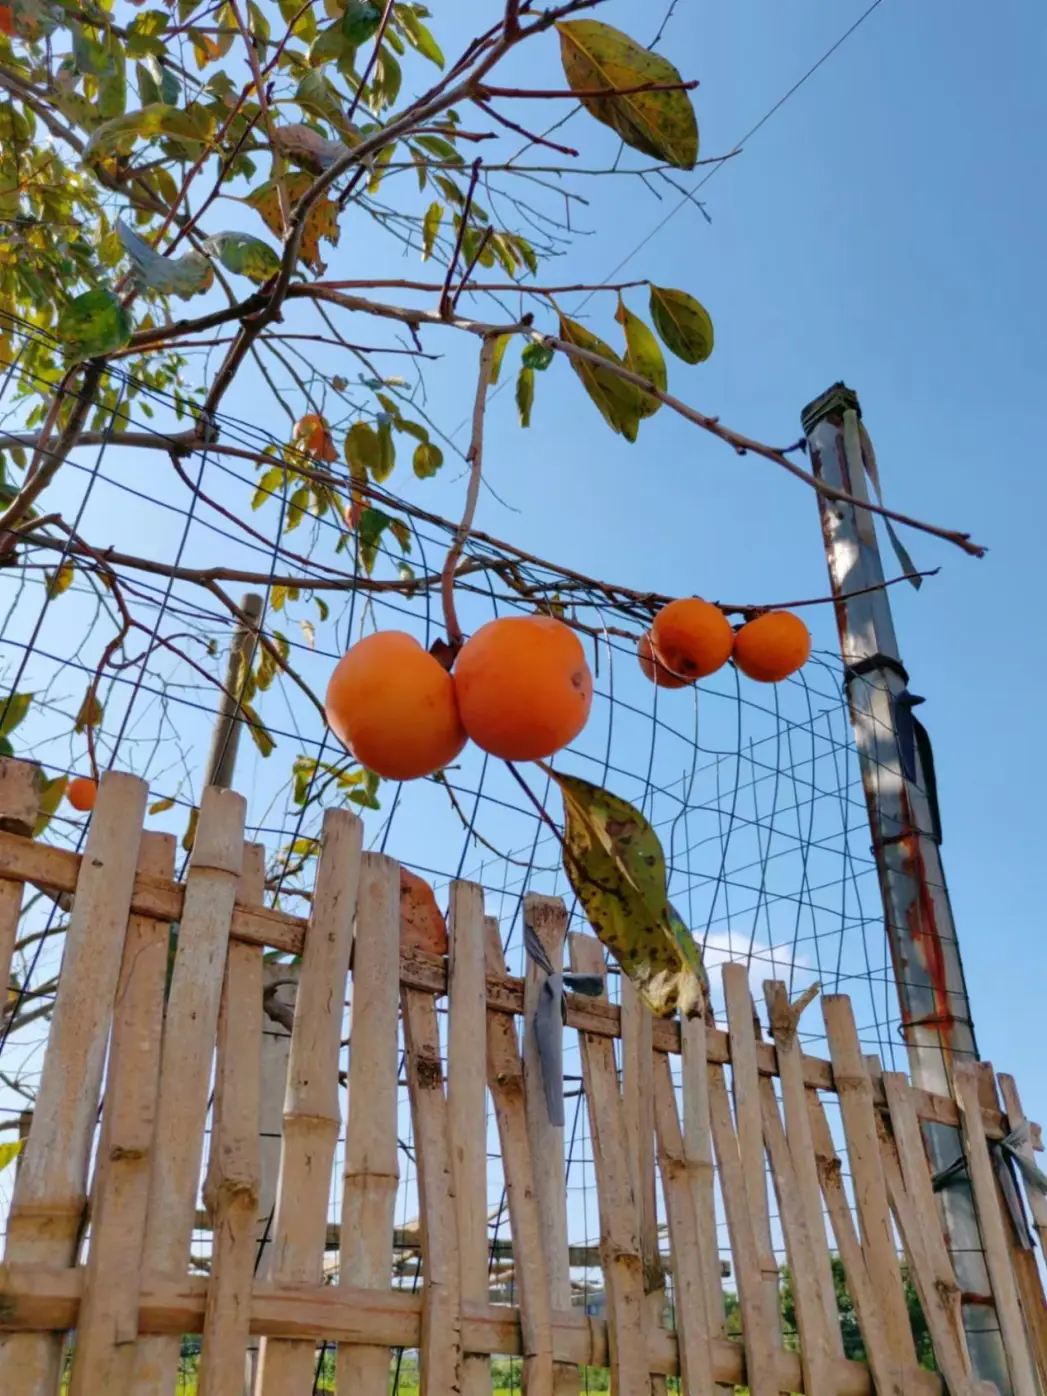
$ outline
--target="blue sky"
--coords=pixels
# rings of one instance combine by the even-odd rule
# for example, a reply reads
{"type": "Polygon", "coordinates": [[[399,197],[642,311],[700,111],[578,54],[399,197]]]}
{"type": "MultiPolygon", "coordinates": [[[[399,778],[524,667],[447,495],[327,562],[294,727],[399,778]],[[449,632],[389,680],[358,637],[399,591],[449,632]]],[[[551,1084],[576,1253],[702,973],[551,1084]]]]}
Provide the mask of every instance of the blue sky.
{"type": "MultiPolygon", "coordinates": [[[[1043,394],[1046,285],[1041,266],[1045,213],[1039,141],[1047,112],[1040,71],[1047,22],[1030,0],[1010,8],[1007,27],[991,24],[973,0],[921,5],[885,0],[702,191],[711,223],[687,204],[655,232],[680,195],[663,186],[661,202],[632,177],[575,183],[591,202],[571,215],[584,234],[546,277],[601,282],[627,257],[620,279],[647,277],[697,294],[716,321],[716,353],[701,369],[670,365],[670,390],[749,435],[780,445],[796,440],[801,407],[839,377],[859,392],[891,506],[971,533],[992,550],[982,562],[916,533],[905,537],[918,566],[943,568],[917,595],[902,586],[891,592],[900,644],[935,747],[945,835],[943,849],[982,1053],[1019,1078],[1030,1114],[1047,1117],[1047,1092],[1029,1068],[1047,958],[1039,931],[1040,797],[1047,773],[1041,729],[1045,629],[1036,600],[1045,506],[1034,411],[1043,394]]],[[[813,495],[759,458],[742,458],[666,410],[645,424],[636,446],[611,436],[565,364],[540,378],[531,432],[518,429],[510,384],[489,406],[486,472],[502,501],[483,493],[478,526],[573,568],[647,590],[759,603],[824,595],[828,583],[813,495]]],[[[765,0],[699,6],[680,0],[661,45],[688,77],[695,75],[703,157],[728,152],[863,13],[865,3],[783,4],[765,0]]],[[[434,789],[423,788],[400,818],[398,855],[446,872],[460,842],[434,789]]],[[[447,356],[426,370],[430,410],[450,430],[471,408],[474,347],[434,336],[430,345],[447,356]]],[[[422,269],[376,238],[364,219],[348,219],[330,275],[416,275],[422,269]]],[[[91,538],[144,551],[143,525],[166,544],[155,507],[102,494],[90,504],[91,538]]],[[[526,65],[508,64],[502,81],[560,85],[557,45],[551,37],[530,48],[526,65]]],[[[581,114],[561,132],[593,167],[613,161],[618,141],[581,114]]],[[[456,516],[465,485],[451,462],[438,479],[410,491],[419,503],[456,516]]],[[[665,8],[611,0],[600,16],[649,41],[665,8]]],[[[438,7],[434,28],[448,56],[462,48],[476,5],[438,7]]],[[[129,462],[106,464],[157,500],[164,456],[129,462]]],[[[619,764],[634,772],[643,768],[647,723],[639,717],[619,731],[619,764]]],[[[596,296],[581,313],[596,332],[616,343],[612,296],[596,296]]],[[[237,784],[268,795],[268,770],[247,747],[237,784]]],[[[817,649],[836,647],[830,610],[809,615],[817,649]]],[[[229,411],[257,422],[259,401],[246,386],[228,399],[229,411]]],[[[208,715],[181,712],[186,729],[198,725],[196,756],[203,761],[208,715]]],[[[773,941],[782,931],[748,912],[745,932],[773,941]]],[[[198,532],[194,555],[214,561],[215,540],[198,532]]],[[[298,708],[293,717],[316,739],[316,718],[298,708]]],[[[874,928],[877,906],[867,900],[861,920],[874,928]]],[[[309,661],[318,687],[328,658],[309,661]]],[[[640,289],[625,294],[637,311],[647,299],[640,289]]],[[[275,697],[264,716],[281,726],[275,697]]],[[[259,425],[282,431],[278,413],[259,425]]],[[[598,717],[591,743],[607,735],[598,717]]]]}

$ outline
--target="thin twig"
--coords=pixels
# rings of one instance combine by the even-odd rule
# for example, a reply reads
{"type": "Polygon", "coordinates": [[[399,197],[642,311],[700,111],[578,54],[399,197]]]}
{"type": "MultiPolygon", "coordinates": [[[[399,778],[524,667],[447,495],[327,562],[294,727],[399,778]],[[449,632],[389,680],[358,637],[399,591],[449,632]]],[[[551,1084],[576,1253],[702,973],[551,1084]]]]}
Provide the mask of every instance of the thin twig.
{"type": "Polygon", "coordinates": [[[441,319],[449,319],[452,313],[450,290],[468,226],[468,222],[476,186],[482,164],[478,157],[472,164],[470,181],[463,205],[455,245],[448,265],[439,305],[441,319]]]}
{"type": "Polygon", "coordinates": [[[462,519],[446,558],[441,575],[441,592],[445,627],[450,647],[456,652],[463,642],[463,636],[456,612],[454,598],[454,574],[456,565],[471,532],[479,495],[483,458],[483,433],[486,398],[494,363],[495,339],[485,337],[481,349],[478,378],[472,421],[472,435],[467,457],[470,467],[470,474],[465,508],[462,519]]]}
{"type": "Polygon", "coordinates": [[[478,96],[474,96],[473,102],[486,114],[501,125],[528,140],[531,144],[547,148],[569,157],[577,157],[579,153],[576,149],[559,144],[528,130],[504,115],[478,96]]]}
{"type": "MultiPolygon", "coordinates": [[[[104,373],[104,359],[91,359],[86,366],[75,405],[55,447],[49,449],[45,434],[25,483],[0,517],[0,536],[11,529],[25,517],[36,499],[48,486],[79,437],[84,422],[93,403],[104,373]]],[[[61,386],[56,390],[55,403],[60,403],[69,390],[61,386]]],[[[67,374],[62,384],[69,382],[71,374],[67,374]]]]}

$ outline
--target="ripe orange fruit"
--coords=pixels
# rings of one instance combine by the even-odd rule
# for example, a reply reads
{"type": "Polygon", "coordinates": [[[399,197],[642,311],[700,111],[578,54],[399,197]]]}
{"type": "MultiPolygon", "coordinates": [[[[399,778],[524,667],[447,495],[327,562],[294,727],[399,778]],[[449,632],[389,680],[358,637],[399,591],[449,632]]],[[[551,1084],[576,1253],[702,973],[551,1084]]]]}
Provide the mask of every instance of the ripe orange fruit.
{"type": "Polygon", "coordinates": [[[750,678],[762,682],[779,682],[799,670],[809,657],[811,646],[810,634],[804,622],[792,613],[782,611],[766,613],[742,626],[735,636],[734,659],[739,669],[750,678]]]}
{"type": "Polygon", "coordinates": [[[4,4],[0,4],[0,32],[8,36],[14,37],[16,33],[13,21],[13,15],[12,8],[8,5],[4,4]]]}
{"type": "Polygon", "coordinates": [[[645,676],[658,686],[673,689],[680,688],[688,685],[689,681],[670,672],[655,656],[650,633],[646,632],[641,638],[638,644],[638,657],[641,669],[645,676]]]}
{"type": "Polygon", "coordinates": [[[87,777],[75,777],[68,783],[65,793],[66,799],[74,809],[80,812],[87,812],[93,809],[96,801],[98,787],[96,781],[87,777]]]}
{"type": "Polygon", "coordinates": [[[650,632],[652,646],[661,664],[674,676],[689,682],[711,675],[723,666],[731,655],[734,639],[730,624],[718,607],[698,598],[680,598],[667,604],[655,617],[650,632]]]}
{"type": "Polygon", "coordinates": [[[324,417],[316,413],[308,413],[295,423],[292,435],[294,443],[303,451],[325,462],[334,462],[338,456],[329,427],[324,417]]]}
{"type": "Polygon", "coordinates": [[[325,697],[325,711],[330,728],[362,765],[387,779],[408,780],[428,775],[448,765],[463,749],[467,737],[460,720],[452,677],[411,635],[397,631],[383,631],[369,635],[350,648],[333,670],[325,697]]]}
{"type": "Polygon", "coordinates": [[[548,616],[509,616],[490,621],[475,632],[462,648],[455,663],[454,677],[459,709],[466,732],[484,751],[506,760],[521,761],[547,758],[571,742],[584,729],[592,702],[592,679],[579,638],[563,622],[548,616]]]}
{"type": "Polygon", "coordinates": [[[417,948],[431,954],[442,955],[448,953],[448,936],[444,916],[440,911],[432,887],[422,878],[402,866],[400,872],[400,949],[417,948]]]}

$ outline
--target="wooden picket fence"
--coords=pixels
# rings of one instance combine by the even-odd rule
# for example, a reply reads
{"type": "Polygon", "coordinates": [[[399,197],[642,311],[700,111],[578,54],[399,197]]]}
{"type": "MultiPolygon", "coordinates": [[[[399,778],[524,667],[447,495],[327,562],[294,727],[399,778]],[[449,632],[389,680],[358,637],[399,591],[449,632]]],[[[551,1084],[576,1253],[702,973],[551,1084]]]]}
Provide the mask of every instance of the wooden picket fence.
{"type": "MultiPolygon", "coordinates": [[[[312,1391],[318,1343],[336,1348],[336,1390],[344,1396],[388,1396],[391,1349],[418,1350],[422,1393],[491,1393],[493,1356],[518,1356],[528,1396],[578,1393],[585,1368],[608,1368],[618,1396],[709,1395],[735,1384],[756,1395],[863,1396],[869,1392],[976,1396],[960,1304],[921,1134],[921,1120],[961,1126],[1013,1388],[1021,1396],[1047,1389],[1047,1323],[1039,1273],[1004,1204],[990,1150],[1022,1120],[1014,1082],[1003,1076],[1004,1115],[990,1068],[957,1067],[955,1100],[927,1095],[863,1055],[848,998],[822,999],[829,1061],[803,1054],[796,1026],[812,995],[793,1005],[780,982],[765,986],[773,1041],[762,1040],[744,966],[725,967],[727,1032],[700,1020],[655,1022],[624,984],[621,1003],[566,995],[567,1032],[577,1031],[598,1195],[605,1320],[572,1307],[562,1130],[550,1125],[533,1035],[518,1030],[533,1015],[545,978],[532,962],[523,981],[507,976],[499,935],[475,884],[451,885],[447,956],[401,938],[399,866],[362,848],[362,824],[348,811],[327,812],[308,921],[264,908],[262,849],[244,843],[245,802],[234,792],[206,791],[185,882],[175,882],[173,838],[143,830],[147,787],[125,773],[103,777],[83,856],[34,841],[34,768],[0,761],[0,984],[6,980],[25,883],[72,896],[64,956],[33,1120],[15,1183],[0,1274],[0,1393],[53,1396],[67,1379],[70,1396],[173,1396],[184,1334],[201,1334],[198,1396],[243,1396],[248,1344],[259,1337],[253,1396],[299,1396],[312,1391]],[[299,955],[269,1273],[255,1278],[264,949],[299,955]],[[417,1164],[422,1282],[415,1292],[394,1285],[394,1207],[399,1185],[396,1092],[403,1044],[417,1164]],[[516,1304],[492,1303],[486,1184],[488,1100],[497,1123],[510,1226],[516,1304]],[[844,1357],[831,1254],[841,1258],[868,1362],[844,1357]],[[337,1282],[324,1282],[332,1174],[339,1137],[344,1139],[337,1282]],[[918,1367],[903,1287],[903,1263],[918,1292],[939,1371],[918,1367]],[[718,1209],[725,1218],[743,1331],[728,1337],[717,1235],[718,1209]],[[781,1230],[795,1301],[797,1334],[782,1333],[774,1228],[781,1230]],[[190,1275],[189,1255],[201,1194],[213,1241],[209,1275],[190,1275]],[[346,997],[352,998],[347,1102],[338,1083],[346,997]],[[846,1143],[846,1177],[826,1109],[837,1099],[846,1143]],[[658,1177],[669,1239],[663,1256],[657,1217],[658,1177]],[[448,997],[445,1067],[436,1001],[448,997]],[[177,922],[177,951],[168,977],[169,927],[177,922]]],[[[568,917],[560,901],[529,897],[525,916],[559,967],[568,917]]],[[[602,947],[587,933],[566,937],[572,969],[602,972],[602,947]]],[[[1027,1198],[1041,1241],[1047,1236],[1045,1201],[1033,1188],[1027,1198]]]]}

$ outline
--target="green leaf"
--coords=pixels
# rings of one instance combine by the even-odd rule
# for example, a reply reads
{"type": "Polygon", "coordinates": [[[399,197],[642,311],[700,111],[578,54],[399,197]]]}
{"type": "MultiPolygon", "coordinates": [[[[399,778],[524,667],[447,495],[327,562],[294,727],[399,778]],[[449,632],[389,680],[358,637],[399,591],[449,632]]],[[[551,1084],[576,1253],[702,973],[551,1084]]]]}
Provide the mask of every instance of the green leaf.
{"type": "Polygon", "coordinates": [[[166,47],[161,37],[168,27],[169,17],[166,12],[158,10],[147,10],[136,15],[127,28],[125,50],[128,57],[137,58],[152,55],[158,58],[164,57],[166,47]]]}
{"type": "Polygon", "coordinates": [[[76,73],[102,78],[114,72],[114,60],[112,55],[104,45],[86,35],[78,24],[70,23],[69,28],[72,38],[72,49],[73,63],[76,73]]]}
{"type": "Polygon", "coordinates": [[[516,403],[521,427],[526,428],[530,426],[530,419],[534,396],[535,384],[534,369],[530,366],[523,366],[519,373],[516,385],[516,403]]]}
{"type": "Polygon", "coordinates": [[[14,1141],[0,1145],[0,1172],[12,1164],[21,1153],[26,1142],[23,1137],[14,1141]]]}
{"type": "Polygon", "coordinates": [[[379,449],[378,463],[371,471],[373,479],[379,484],[383,483],[391,474],[395,466],[395,443],[393,439],[390,422],[384,421],[379,424],[377,433],[379,449]]]}
{"type": "Polygon", "coordinates": [[[412,530],[405,520],[399,519],[393,519],[389,525],[390,531],[394,536],[405,554],[410,553],[412,544],[412,530]]]}
{"type": "Polygon", "coordinates": [[[378,434],[368,423],[360,421],[353,424],[346,436],[344,451],[346,461],[352,470],[374,475],[381,469],[382,457],[382,450],[378,434]]]}
{"type": "Polygon", "coordinates": [[[136,77],[139,99],[143,106],[159,103],[161,99],[161,91],[156,74],[152,68],[139,61],[135,68],[136,77]]]}
{"type": "Polygon", "coordinates": [[[284,469],[279,466],[274,466],[267,469],[261,478],[252,498],[251,505],[252,511],[256,510],[269,499],[277,496],[284,481],[284,469]]]}
{"type": "Polygon", "coordinates": [[[38,817],[34,831],[34,837],[38,837],[45,831],[57,809],[69,782],[69,777],[62,775],[44,783],[40,792],[38,817]]]}
{"type": "Polygon", "coordinates": [[[0,736],[6,737],[18,727],[27,715],[34,695],[30,693],[14,693],[0,698],[0,736]]]}
{"type": "Polygon", "coordinates": [[[280,268],[280,259],[277,253],[265,242],[247,233],[228,231],[216,235],[206,240],[204,247],[215,255],[229,271],[246,276],[257,284],[263,284],[278,273],[280,268]]]}
{"type": "Polygon", "coordinates": [[[432,135],[421,135],[415,138],[415,144],[419,146],[442,161],[457,166],[464,165],[464,157],[449,141],[441,137],[432,135]]]}
{"type": "Polygon", "coordinates": [[[677,937],[688,934],[668,903],[664,854],[656,832],[640,812],[618,796],[578,778],[542,766],[561,789],[565,813],[563,867],[594,931],[638,989],[639,995],[656,1016],[668,1017],[678,1008],[686,1015],[702,1007],[704,999],[702,976],[694,969],[697,947],[691,944],[694,954],[685,951],[677,937]]]}
{"type": "Polygon", "coordinates": [[[300,485],[292,494],[288,502],[284,527],[284,532],[290,532],[299,526],[308,508],[311,493],[309,485],[300,485]]]}
{"type": "Polygon", "coordinates": [[[267,758],[275,748],[276,743],[253,707],[246,703],[241,703],[241,711],[247,721],[249,733],[253,741],[263,758],[267,758]]]}
{"type": "Polygon", "coordinates": [[[114,292],[106,288],[99,287],[80,294],[67,304],[58,317],[57,334],[64,343],[69,354],[78,359],[86,359],[105,354],[125,346],[131,338],[132,326],[130,316],[114,292]]]}
{"type": "MultiPolygon", "coordinates": [[[[627,308],[620,295],[615,319],[623,326],[626,342],[625,366],[664,392],[667,386],[667,372],[664,357],[654,335],[645,323],[627,308]]],[[[660,401],[649,394],[641,394],[643,418],[651,416],[662,406],[660,401]]]]}
{"type": "Polygon", "coordinates": [[[420,479],[425,479],[434,476],[442,466],[444,458],[441,449],[429,441],[418,444],[413,456],[413,469],[416,476],[420,479]]]}
{"type": "Polygon", "coordinates": [[[47,578],[46,593],[49,598],[53,599],[61,595],[71,586],[75,576],[75,569],[71,562],[65,560],[55,572],[46,574],[47,578]]]}
{"type": "Polygon", "coordinates": [[[195,105],[190,112],[162,102],[154,103],[104,122],[95,128],[84,152],[85,164],[109,156],[130,154],[137,140],[166,136],[195,145],[207,144],[212,128],[212,119],[207,110],[195,105]]]}
{"type": "MultiPolygon", "coordinates": [[[[586,390],[613,431],[626,437],[630,442],[635,441],[643,411],[642,395],[639,389],[619,378],[610,371],[592,362],[571,358],[571,364],[586,390]]],[[[621,362],[611,348],[580,324],[560,315],[560,337],[568,343],[596,354],[614,364],[621,362]]]]}
{"type": "MultiPolygon", "coordinates": [[[[618,92],[646,84],[669,84],[681,82],[679,71],[664,57],[640,46],[625,34],[611,26],[592,20],[576,20],[556,24],[561,43],[561,57],[567,82],[574,92],[610,89],[618,92]]],[[[686,91],[678,90],[637,92],[621,96],[583,96],[579,100],[596,119],[613,129],[627,144],[655,158],[684,169],[693,169],[698,157],[698,129],[693,107],[686,91]]]]}
{"type": "Polygon", "coordinates": [[[554,351],[550,348],[534,342],[529,342],[522,351],[521,359],[524,366],[539,371],[544,371],[551,363],[554,357],[554,351]]]}
{"type": "Polygon", "coordinates": [[[417,13],[405,5],[396,5],[394,11],[395,19],[410,44],[423,56],[442,69],[445,63],[444,55],[432,34],[419,18],[417,13]]]}
{"type": "Polygon", "coordinates": [[[426,261],[431,256],[445,208],[438,202],[434,201],[427,210],[422,222],[422,261],[426,261]]]}
{"type": "Polygon", "coordinates": [[[382,15],[382,6],[376,3],[370,3],[366,0],[348,0],[341,21],[341,31],[344,38],[351,46],[358,47],[372,39],[380,27],[382,15]]]}
{"type": "Polygon", "coordinates": [[[498,336],[495,341],[490,382],[492,386],[498,383],[502,363],[506,350],[513,336],[508,334],[498,336]]]}
{"type": "Polygon", "coordinates": [[[182,847],[184,851],[191,852],[195,842],[195,838],[199,815],[199,808],[194,806],[190,811],[187,827],[182,840],[182,847]]]}
{"type": "Polygon", "coordinates": [[[385,528],[392,523],[392,519],[380,510],[367,508],[361,512],[357,533],[361,560],[368,574],[372,572],[377,556],[379,543],[385,528]]]}
{"type": "Polygon", "coordinates": [[[326,621],[329,617],[329,608],[326,602],[321,597],[314,597],[313,599],[318,609],[321,622],[326,621]]]}
{"type": "Polygon", "coordinates": [[[102,722],[104,710],[102,705],[89,686],[86,692],[75,719],[74,730],[77,734],[82,734],[90,728],[98,727],[102,722]]]}
{"type": "Polygon", "coordinates": [[[6,737],[0,736],[0,757],[13,757],[15,753],[12,744],[6,737]]]}
{"type": "Polygon", "coordinates": [[[383,45],[380,51],[372,84],[372,99],[376,110],[391,106],[396,102],[402,83],[402,68],[391,51],[383,45]]]}
{"type": "Polygon", "coordinates": [[[148,808],[148,814],[153,815],[165,812],[173,808],[176,803],[174,798],[164,798],[150,804],[148,808]]]}
{"type": "Polygon", "coordinates": [[[662,288],[652,284],[650,292],[650,311],[655,328],[663,342],[674,354],[688,364],[698,364],[710,358],[714,345],[713,324],[705,308],[695,299],[681,290],[662,288]]]}

